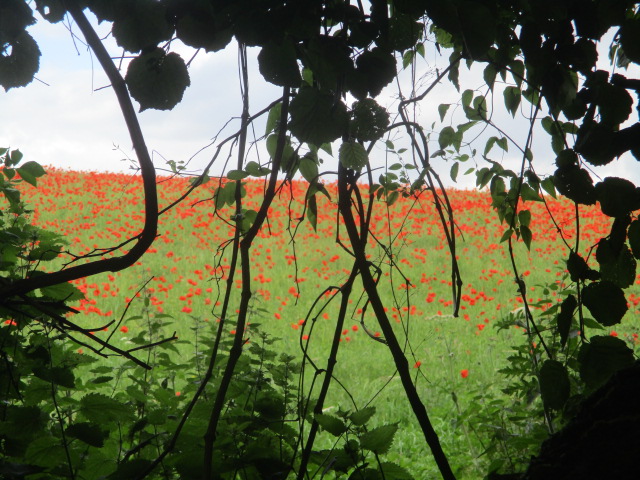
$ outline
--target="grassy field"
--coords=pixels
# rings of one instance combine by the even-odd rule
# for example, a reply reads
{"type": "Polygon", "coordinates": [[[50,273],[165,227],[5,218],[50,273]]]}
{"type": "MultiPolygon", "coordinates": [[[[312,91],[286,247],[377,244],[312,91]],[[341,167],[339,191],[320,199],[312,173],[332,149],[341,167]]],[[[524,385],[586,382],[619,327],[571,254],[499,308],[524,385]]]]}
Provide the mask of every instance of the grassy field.
{"type": "MultiPolygon", "coordinates": [[[[464,283],[460,317],[452,317],[450,257],[430,195],[425,194],[415,202],[401,199],[388,210],[382,203],[374,209],[374,230],[381,243],[390,248],[401,273],[387,268],[380,248],[371,246],[371,260],[383,266],[382,293],[414,369],[416,381],[443,444],[461,478],[479,478],[486,465],[481,446],[462,414],[473,404],[498,397],[503,381],[497,373],[513,344],[522,342],[523,331],[518,327],[498,333],[494,324],[520,305],[506,246],[498,242],[505,227],[500,225],[486,193],[471,191],[450,191],[459,234],[457,252],[464,283]]],[[[147,283],[123,320],[111,327],[115,342],[126,346],[130,338],[146,327],[143,319],[128,320],[142,309],[145,296],[154,312],[168,314],[174,319],[165,327],[168,336],[174,329],[182,339],[192,335],[194,325],[206,326],[201,335],[213,335],[229,264],[228,251],[221,248],[232,236],[228,210],[215,215],[210,199],[215,185],[212,181],[162,217],[157,242],[134,267],[125,271],[86,279],[76,284],[86,295],[74,320],[86,327],[121,319],[128,301],[147,283]]],[[[305,185],[298,182],[282,190],[269,214],[269,222],[255,241],[252,256],[253,315],[249,321],[281,340],[278,348],[293,354],[308,341],[312,358],[322,363],[332,336],[338,304],[325,289],[343,284],[352,266],[348,255],[335,244],[336,235],[343,235],[336,225],[336,205],[324,200],[319,205],[317,232],[305,221],[300,222],[305,185]],[[323,300],[310,310],[319,293],[323,300]]],[[[139,232],[143,219],[142,186],[136,176],[52,171],[39,182],[40,188],[24,191],[25,199],[35,207],[35,222],[69,237],[69,251],[77,256],[116,244],[139,232]]],[[[361,323],[359,296],[354,295],[338,358],[336,377],[348,387],[359,408],[370,402],[377,407],[376,422],[401,422],[389,459],[405,465],[418,478],[432,478],[436,471],[405,399],[390,358],[382,345],[372,340],[364,329],[378,336],[377,320],[368,312],[361,323]]],[[[545,285],[561,281],[568,250],[543,205],[528,203],[524,207],[532,209],[534,239],[529,253],[521,242],[516,245],[516,259],[532,302],[543,301],[545,285]]],[[[586,255],[597,240],[607,234],[610,221],[593,209],[581,209],[581,251],[586,255]]],[[[570,245],[575,243],[574,210],[568,204],[551,199],[548,207],[570,245]]],[[[185,179],[159,180],[161,207],[173,202],[188,187],[185,179]]],[[[635,327],[632,323],[640,297],[629,296],[632,306],[618,334],[632,341],[635,327]]],[[[350,398],[335,386],[330,394],[330,408],[349,407],[350,398]]],[[[260,204],[262,184],[247,182],[247,206],[260,204]]],[[[185,386],[176,383],[177,392],[185,386]]]]}

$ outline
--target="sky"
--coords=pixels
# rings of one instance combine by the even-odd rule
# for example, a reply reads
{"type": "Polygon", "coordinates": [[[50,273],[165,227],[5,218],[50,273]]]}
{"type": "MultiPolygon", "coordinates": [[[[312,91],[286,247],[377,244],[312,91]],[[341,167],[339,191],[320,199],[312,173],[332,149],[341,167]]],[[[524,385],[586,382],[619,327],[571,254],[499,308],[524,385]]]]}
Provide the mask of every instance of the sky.
{"type": "MultiPolygon", "coordinates": [[[[0,104],[5,118],[0,124],[0,146],[21,149],[26,159],[66,169],[81,170],[131,172],[136,159],[115,96],[97,61],[86,48],[77,27],[71,28],[79,38],[72,38],[68,23],[51,24],[40,19],[29,31],[39,44],[42,53],[40,70],[35,81],[26,87],[0,93],[0,104]]],[[[241,105],[237,61],[237,47],[233,42],[225,50],[211,54],[198,54],[190,66],[191,85],[186,91],[183,100],[171,111],[146,111],[139,114],[139,120],[155,165],[160,172],[167,167],[167,160],[186,162],[191,172],[200,172],[212,157],[215,138],[222,139],[237,130],[241,105]]],[[[432,91],[416,110],[416,119],[431,135],[430,150],[438,150],[437,137],[440,129],[448,125],[455,126],[466,121],[459,108],[452,107],[442,124],[436,111],[440,103],[457,103],[460,93],[446,80],[432,91]]],[[[249,49],[251,113],[258,111],[280,96],[281,89],[264,81],[259,73],[256,60],[259,49],[249,49]]],[[[520,113],[513,119],[501,105],[502,97],[499,84],[495,90],[495,123],[501,126],[522,146],[526,140],[528,124],[523,115],[529,105],[523,101],[520,113]]],[[[437,70],[447,67],[448,52],[443,57],[427,45],[426,57],[416,63],[416,81],[418,93],[430,83],[437,70]]],[[[546,134],[537,128],[534,135],[534,163],[539,176],[552,175],[554,155],[549,146],[546,134]]],[[[622,176],[640,184],[640,171],[634,158],[627,156],[595,171],[598,176],[622,176]]],[[[518,172],[523,157],[511,144],[507,153],[494,147],[489,157],[518,172]]],[[[482,69],[478,66],[468,71],[463,67],[460,79],[462,88],[482,88],[482,69]]],[[[482,153],[487,138],[499,133],[477,127],[466,134],[465,139],[479,136],[472,146],[482,153]]],[[[387,155],[381,142],[372,152],[371,159],[374,168],[397,162],[397,158],[387,155]]],[[[397,112],[398,86],[393,83],[376,100],[397,112]]],[[[105,23],[96,27],[112,55],[117,58],[122,52],[109,35],[109,26],[105,23]]],[[[447,185],[454,185],[449,176],[451,163],[440,158],[431,160],[434,168],[447,185]]],[[[467,168],[462,164],[456,187],[474,188],[475,175],[462,175],[467,168]]],[[[410,70],[400,73],[399,84],[405,96],[411,92],[410,70]]],[[[265,162],[267,158],[263,146],[255,146],[248,151],[252,160],[265,162]]],[[[391,135],[396,148],[408,146],[405,132],[396,132],[391,135]]],[[[187,61],[194,51],[175,42],[176,51],[187,61]]],[[[264,134],[264,121],[258,121],[255,127],[255,139],[264,134]]],[[[609,43],[603,42],[600,64],[607,68],[606,49],[609,43]]],[[[325,155],[325,167],[331,168],[338,160],[325,155]]],[[[219,174],[224,166],[220,161],[213,166],[213,173],[219,174]]],[[[482,158],[478,155],[477,166],[484,166],[482,158]]]]}

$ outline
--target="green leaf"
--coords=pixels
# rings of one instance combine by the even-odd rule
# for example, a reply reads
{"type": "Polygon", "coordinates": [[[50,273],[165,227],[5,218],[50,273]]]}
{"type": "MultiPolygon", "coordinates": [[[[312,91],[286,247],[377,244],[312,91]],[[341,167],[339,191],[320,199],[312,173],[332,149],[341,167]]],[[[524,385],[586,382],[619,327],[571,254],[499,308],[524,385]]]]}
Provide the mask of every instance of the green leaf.
{"type": "Polygon", "coordinates": [[[128,51],[134,53],[147,49],[152,49],[162,42],[170,39],[173,33],[173,28],[168,21],[169,17],[164,4],[151,0],[140,0],[132,3],[127,10],[127,14],[118,18],[113,22],[112,33],[118,45],[128,51]]]}
{"type": "Polygon", "coordinates": [[[543,364],[540,370],[539,380],[540,384],[540,392],[544,403],[546,407],[556,410],[562,410],[570,395],[570,380],[565,366],[561,363],[555,360],[546,360],[543,364]]]}
{"type": "Polygon", "coordinates": [[[530,250],[532,238],[532,233],[528,226],[521,225],[519,228],[520,234],[523,241],[528,250],[530,250]]]}
{"type": "Polygon", "coordinates": [[[53,468],[65,462],[65,451],[58,438],[47,435],[42,435],[34,440],[28,447],[24,456],[24,459],[30,464],[49,468],[53,468]]]}
{"type": "Polygon", "coordinates": [[[189,74],[183,59],[177,53],[173,52],[166,54],[162,48],[156,48],[133,59],[129,65],[125,79],[131,95],[140,105],[140,112],[150,108],[161,110],[171,110],[182,100],[184,92],[190,84],[189,74]]]}
{"type": "Polygon", "coordinates": [[[307,203],[306,216],[315,231],[317,231],[317,201],[315,195],[311,195],[308,199],[307,203]]]}
{"type": "Polygon", "coordinates": [[[268,117],[266,123],[265,136],[276,130],[280,121],[281,115],[282,103],[278,103],[272,107],[269,111],[268,117]]]}
{"type": "Polygon", "coordinates": [[[578,355],[578,360],[580,364],[580,376],[590,389],[596,389],[602,385],[617,371],[633,364],[635,360],[633,352],[626,344],[623,340],[612,336],[595,336],[591,338],[589,343],[584,343],[581,348],[578,355]]]}
{"type": "Polygon", "coordinates": [[[603,213],[611,217],[620,217],[628,215],[631,212],[640,208],[640,193],[636,188],[634,184],[628,180],[616,177],[606,177],[603,181],[595,184],[595,193],[603,213]]]}
{"type": "Polygon", "coordinates": [[[314,88],[308,87],[302,87],[291,102],[290,109],[291,120],[289,124],[290,131],[302,142],[306,142],[317,146],[336,140],[345,132],[348,122],[348,116],[346,106],[340,101],[336,101],[333,95],[321,92],[314,88]]]}
{"type": "Polygon", "coordinates": [[[455,142],[456,132],[451,126],[446,126],[448,127],[443,128],[440,133],[438,139],[440,149],[444,149],[451,145],[455,142]]]}
{"type": "Polygon", "coordinates": [[[522,210],[518,212],[518,220],[520,225],[523,226],[528,227],[530,224],[531,218],[531,214],[530,210],[522,210]]]}
{"type": "Polygon", "coordinates": [[[635,220],[631,222],[628,228],[628,240],[633,254],[636,259],[640,258],[640,220],[635,220]]]}
{"type": "Polygon", "coordinates": [[[33,186],[37,186],[37,178],[38,178],[46,174],[45,170],[35,161],[31,161],[24,164],[16,169],[22,179],[33,186]]]}
{"type": "Polygon", "coordinates": [[[115,421],[124,421],[130,419],[132,415],[130,407],[123,404],[114,399],[98,393],[91,393],[84,396],[80,401],[80,413],[91,422],[99,424],[115,421]]]}
{"type": "Polygon", "coordinates": [[[459,168],[459,164],[458,162],[454,162],[451,168],[450,173],[451,179],[455,182],[457,182],[457,177],[459,168]]]}
{"type": "Polygon", "coordinates": [[[505,88],[504,93],[503,91],[505,105],[507,109],[512,115],[514,118],[518,110],[521,100],[521,92],[519,88],[514,86],[510,86],[505,88]]]}
{"type": "Polygon", "coordinates": [[[487,140],[485,146],[483,155],[485,156],[489,154],[494,145],[498,139],[497,137],[493,136],[487,140]]]}
{"type": "Polygon", "coordinates": [[[380,462],[380,468],[384,476],[383,478],[386,480],[413,480],[414,478],[405,468],[398,465],[392,462],[380,462]]]}
{"type": "Polygon", "coordinates": [[[317,181],[318,173],[318,166],[316,162],[312,159],[306,156],[300,159],[299,170],[303,177],[310,183],[317,181]]]}
{"type": "Polygon", "coordinates": [[[636,277],[636,261],[630,250],[624,245],[617,249],[618,251],[613,247],[610,239],[601,239],[596,250],[596,259],[600,265],[600,272],[602,279],[609,281],[621,288],[627,288],[634,284],[636,277]]]}
{"type": "Polygon", "coordinates": [[[609,281],[602,281],[593,283],[585,287],[582,292],[582,297],[583,303],[589,310],[595,319],[601,324],[605,326],[611,326],[620,323],[620,322],[628,309],[626,300],[622,289],[609,281]]]}
{"type": "Polygon", "coordinates": [[[347,431],[347,427],[344,422],[340,419],[336,417],[330,415],[324,414],[316,414],[314,418],[322,428],[334,436],[339,436],[347,431]]]}
{"type": "MultiPolygon", "coordinates": [[[[5,40],[11,48],[11,55],[0,54],[0,85],[7,91],[12,88],[23,87],[30,83],[39,69],[39,61],[41,53],[37,43],[26,31],[22,31],[13,40],[5,40]]],[[[4,49],[5,45],[0,42],[0,49],[4,49]]]]}
{"type": "Polygon", "coordinates": [[[285,40],[282,44],[270,43],[264,46],[258,56],[259,68],[260,72],[267,81],[275,85],[286,87],[298,87],[302,81],[298,64],[295,47],[291,42],[285,40]]]}
{"type": "Polygon", "coordinates": [[[555,185],[554,187],[553,177],[548,177],[543,180],[542,180],[540,184],[543,190],[549,194],[553,199],[557,198],[556,196],[555,185]]]}
{"type": "Polygon", "coordinates": [[[441,121],[443,121],[446,114],[451,105],[449,104],[440,104],[438,107],[438,111],[441,121]]]}
{"type": "Polygon", "coordinates": [[[393,441],[394,436],[398,428],[398,424],[393,424],[389,425],[384,425],[371,430],[362,435],[360,442],[363,449],[372,451],[378,454],[383,454],[387,453],[393,441]]]}
{"type": "Polygon", "coordinates": [[[41,288],[40,291],[43,296],[55,300],[71,301],[83,299],[85,298],[83,293],[71,283],[61,283],[41,288]]]}
{"type": "Polygon", "coordinates": [[[241,180],[249,176],[250,175],[246,172],[242,170],[231,170],[227,172],[227,179],[236,181],[241,180]]]}
{"type": "Polygon", "coordinates": [[[107,477],[108,480],[129,480],[135,478],[139,478],[140,475],[146,471],[152,462],[149,460],[141,458],[130,460],[119,463],[116,471],[107,477]]]}
{"type": "Polygon", "coordinates": [[[560,311],[557,317],[557,327],[561,342],[561,346],[563,349],[566,344],[570,331],[574,312],[577,306],[577,301],[575,295],[568,295],[563,301],[560,308],[560,311]]]}
{"type": "Polygon", "coordinates": [[[98,425],[87,422],[81,422],[70,425],[65,431],[66,435],[71,438],[75,438],[91,446],[99,448],[104,447],[104,440],[108,437],[108,433],[102,430],[98,425]]]}
{"type": "Polygon", "coordinates": [[[346,168],[357,170],[365,166],[368,161],[368,156],[364,147],[359,143],[351,141],[347,141],[342,143],[339,150],[339,162],[346,168]]]}
{"type": "Polygon", "coordinates": [[[375,406],[369,406],[352,413],[349,415],[349,419],[353,424],[357,426],[361,426],[367,423],[371,417],[375,414],[376,410],[375,406]]]}
{"type": "Polygon", "coordinates": [[[501,237],[500,242],[501,243],[502,243],[508,240],[513,234],[513,229],[510,228],[506,230],[501,237]]]}
{"type": "Polygon", "coordinates": [[[176,35],[184,44],[197,49],[202,48],[207,52],[215,52],[224,49],[230,42],[233,37],[233,29],[226,25],[222,15],[216,16],[211,7],[201,3],[200,9],[193,4],[186,14],[178,19],[176,26],[176,35]]]}
{"type": "Polygon", "coordinates": [[[75,387],[75,378],[71,370],[67,367],[59,367],[37,367],[33,369],[34,375],[39,378],[48,382],[67,388],[71,389],[75,387]]]}
{"type": "Polygon", "coordinates": [[[544,201],[539,195],[529,184],[523,183],[521,188],[520,195],[523,201],[544,201]]]}

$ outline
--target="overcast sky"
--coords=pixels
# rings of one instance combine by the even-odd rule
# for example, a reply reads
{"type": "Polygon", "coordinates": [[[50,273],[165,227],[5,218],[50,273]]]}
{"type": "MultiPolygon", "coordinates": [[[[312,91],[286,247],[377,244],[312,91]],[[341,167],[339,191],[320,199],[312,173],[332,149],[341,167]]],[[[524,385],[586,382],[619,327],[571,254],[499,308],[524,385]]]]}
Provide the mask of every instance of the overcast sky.
{"type": "MultiPolygon", "coordinates": [[[[136,158],[113,91],[105,87],[108,82],[97,61],[79,40],[74,41],[64,23],[52,25],[45,21],[39,21],[29,30],[39,44],[42,54],[38,79],[26,87],[0,93],[0,102],[4,118],[0,125],[0,145],[20,149],[28,160],[36,160],[42,164],[77,170],[130,171],[130,162],[121,160],[127,157],[136,158]]],[[[190,161],[190,166],[195,172],[207,164],[213,152],[213,147],[200,151],[212,142],[217,133],[221,139],[237,130],[238,120],[226,123],[241,112],[236,46],[233,42],[226,50],[212,54],[199,54],[190,66],[191,85],[186,91],[182,102],[171,111],[145,111],[138,116],[156,167],[165,169],[167,160],[190,161]]],[[[428,131],[436,121],[431,150],[437,150],[437,132],[446,125],[466,122],[460,114],[452,120],[448,117],[440,125],[436,107],[441,103],[456,103],[459,95],[449,82],[445,82],[430,94],[417,111],[417,119],[428,131]]],[[[280,89],[265,82],[259,74],[255,60],[258,51],[254,48],[250,53],[250,93],[252,114],[280,96],[280,89]]],[[[527,122],[523,119],[512,119],[502,106],[502,96],[499,89],[496,94],[494,121],[503,126],[518,143],[524,144],[527,133],[527,122]]],[[[550,150],[545,132],[537,132],[534,148],[536,171],[541,175],[552,174],[554,154],[550,150]]],[[[418,62],[418,78],[423,77],[421,85],[426,87],[438,68],[446,68],[448,53],[442,58],[427,47],[427,58],[418,62]]],[[[614,175],[629,178],[640,184],[637,162],[631,157],[616,161],[606,169],[597,170],[601,176],[614,175]]],[[[512,144],[506,154],[495,147],[490,156],[508,168],[517,169],[522,157],[512,144]]],[[[481,68],[461,75],[462,89],[482,87],[481,68]]],[[[393,84],[378,97],[378,102],[395,110],[397,105],[397,88],[393,84]]],[[[440,158],[432,161],[440,176],[448,182],[450,165],[440,158]]],[[[381,144],[372,156],[373,165],[380,166],[385,162],[384,148],[381,144]]],[[[458,186],[473,187],[475,179],[473,174],[463,178],[464,166],[460,171],[458,186]]],[[[107,39],[108,49],[114,57],[122,53],[111,39],[107,39]]],[[[405,96],[409,94],[408,72],[404,71],[401,82],[405,96]]],[[[194,50],[178,47],[178,51],[187,62],[194,50]]],[[[106,23],[97,28],[102,37],[107,37],[109,28],[106,23]]],[[[394,137],[395,146],[402,146],[404,135],[398,132],[394,137]]],[[[255,132],[258,137],[264,133],[264,122],[258,122],[255,132]]],[[[475,147],[481,153],[485,145],[482,140],[475,147]]],[[[218,174],[223,163],[217,163],[212,170],[218,174]]],[[[325,164],[331,166],[335,160],[325,156],[325,164]]],[[[600,56],[603,67],[607,66],[606,54],[600,56]]],[[[498,133],[486,131],[481,139],[498,133]]],[[[464,138],[469,139],[474,136],[471,130],[464,138]]],[[[529,105],[523,101],[523,111],[529,105]]],[[[74,33],[81,35],[75,26],[74,33]]]]}

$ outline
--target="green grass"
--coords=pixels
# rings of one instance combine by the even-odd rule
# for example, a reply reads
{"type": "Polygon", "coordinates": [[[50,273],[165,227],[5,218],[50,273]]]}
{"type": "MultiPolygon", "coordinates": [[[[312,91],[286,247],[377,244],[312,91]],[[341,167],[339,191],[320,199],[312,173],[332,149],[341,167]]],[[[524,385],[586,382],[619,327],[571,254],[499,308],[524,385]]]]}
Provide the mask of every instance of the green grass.
{"type": "MultiPolygon", "coordinates": [[[[400,272],[390,267],[379,246],[371,245],[371,260],[381,265],[381,293],[414,371],[416,382],[444,448],[461,478],[479,478],[488,466],[471,421],[463,413],[502,396],[500,389],[505,380],[497,373],[512,346],[523,342],[523,331],[516,328],[498,334],[494,324],[510,311],[521,307],[505,244],[498,244],[503,230],[490,206],[488,194],[454,190],[451,195],[459,234],[457,249],[464,284],[461,317],[452,318],[450,258],[430,196],[425,194],[415,205],[401,200],[387,211],[382,205],[374,210],[374,230],[380,242],[391,249],[400,272]],[[415,286],[405,289],[403,275],[415,286]]],[[[97,276],[78,283],[93,304],[85,304],[73,320],[85,327],[95,327],[116,319],[110,330],[127,326],[128,332],[115,332],[114,343],[127,347],[131,337],[148,328],[145,319],[129,320],[144,309],[144,297],[149,298],[151,314],[168,313],[166,336],[175,330],[179,338],[192,338],[195,324],[202,326],[200,336],[214,336],[226,281],[216,277],[228,273],[230,251],[218,247],[230,238],[228,210],[215,217],[211,198],[213,185],[197,190],[193,196],[162,217],[158,238],[151,250],[133,268],[113,274],[97,276]],[[147,285],[119,324],[128,300],[148,281],[147,285]]],[[[352,265],[348,254],[336,244],[336,214],[335,205],[320,202],[317,232],[305,221],[297,225],[303,208],[296,200],[290,205],[288,192],[284,189],[269,215],[269,224],[254,242],[252,262],[254,300],[249,321],[280,340],[279,349],[300,356],[300,345],[309,344],[309,357],[323,367],[335,324],[339,299],[324,295],[313,310],[315,298],[330,286],[340,287],[352,265]],[[314,325],[309,340],[301,339],[314,325]]],[[[25,196],[36,206],[36,222],[69,236],[71,253],[79,254],[115,244],[140,231],[143,211],[140,180],[122,175],[54,171],[40,181],[41,187],[25,196]]],[[[372,425],[399,422],[399,430],[388,458],[408,468],[416,478],[437,478],[437,471],[408,405],[388,351],[365,333],[358,311],[363,305],[360,288],[355,289],[334,376],[349,389],[349,395],[333,384],[326,408],[352,408],[352,398],[360,409],[371,402],[378,409],[372,425]]],[[[533,210],[534,239],[530,253],[521,243],[515,244],[519,273],[523,274],[532,302],[545,297],[542,286],[561,280],[568,248],[562,244],[541,205],[528,203],[524,206],[533,210]]],[[[581,227],[584,251],[608,231],[609,220],[585,209],[581,227]]],[[[161,206],[170,203],[187,187],[183,180],[160,182],[161,206]]],[[[572,209],[554,200],[550,206],[566,235],[572,235],[572,209]]],[[[249,183],[246,202],[257,206],[261,184],[249,183]]],[[[363,321],[372,334],[379,330],[375,318],[367,311],[363,321]]],[[[181,355],[194,355],[193,347],[177,344],[181,355]]],[[[635,331],[632,324],[618,330],[628,338],[635,331]]],[[[183,390],[185,379],[178,377],[175,390],[183,390]]],[[[296,196],[304,195],[303,185],[295,184],[296,196]]],[[[237,305],[239,290],[235,284],[233,299],[237,305]]],[[[226,335],[231,336],[232,324],[228,323],[226,335]]],[[[635,305],[627,319],[636,315],[635,305]]],[[[109,360],[115,366],[122,360],[109,360]]]]}

